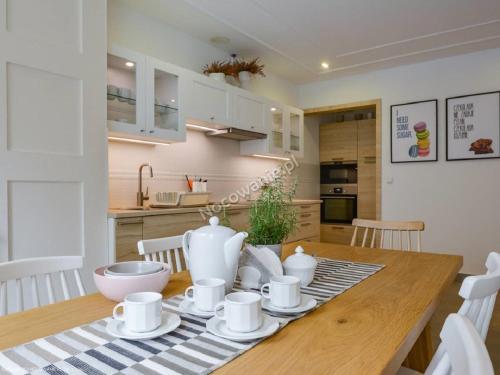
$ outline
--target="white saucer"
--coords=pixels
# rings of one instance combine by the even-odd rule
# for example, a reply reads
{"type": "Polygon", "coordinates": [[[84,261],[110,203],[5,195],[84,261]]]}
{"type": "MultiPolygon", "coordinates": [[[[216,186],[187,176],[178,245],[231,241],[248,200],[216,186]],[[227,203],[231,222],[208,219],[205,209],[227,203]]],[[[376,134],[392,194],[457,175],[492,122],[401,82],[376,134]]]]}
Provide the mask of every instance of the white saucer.
{"type": "Polygon", "coordinates": [[[209,332],[215,335],[232,341],[243,342],[250,341],[266,337],[271,335],[277,331],[279,327],[279,319],[263,313],[263,323],[259,329],[251,332],[244,333],[232,331],[227,328],[225,321],[219,319],[215,316],[207,321],[206,326],[209,332]]]}
{"type": "Polygon", "coordinates": [[[205,318],[208,318],[214,316],[214,312],[212,311],[204,311],[200,310],[195,306],[194,302],[184,299],[180,304],[179,306],[182,311],[189,314],[205,318]]]}
{"type": "Polygon", "coordinates": [[[310,310],[314,308],[317,304],[317,300],[310,296],[311,295],[301,294],[301,302],[298,306],[291,308],[285,308],[277,307],[271,304],[270,299],[264,299],[263,297],[262,306],[263,308],[270,311],[288,314],[296,314],[305,312],[310,310]]]}
{"type": "Polygon", "coordinates": [[[134,340],[143,340],[155,338],[161,336],[174,330],[181,324],[181,320],[179,316],[175,314],[165,311],[162,312],[162,317],[160,326],[156,330],[141,333],[129,331],[125,326],[125,322],[115,319],[110,320],[106,327],[106,332],[115,337],[120,338],[134,340]]]}

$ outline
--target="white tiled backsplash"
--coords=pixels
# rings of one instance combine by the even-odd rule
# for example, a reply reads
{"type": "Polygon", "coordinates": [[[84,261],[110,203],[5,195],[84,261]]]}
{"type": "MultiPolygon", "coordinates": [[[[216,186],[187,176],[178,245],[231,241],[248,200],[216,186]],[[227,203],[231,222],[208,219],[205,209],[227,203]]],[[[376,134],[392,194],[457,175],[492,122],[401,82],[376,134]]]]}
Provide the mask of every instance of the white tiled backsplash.
{"type": "MultiPolygon", "coordinates": [[[[137,188],[138,168],[141,163],[148,162],[153,166],[154,178],[150,178],[148,173],[144,172],[143,181],[143,191],[149,186],[149,192],[160,191],[187,191],[185,173],[191,177],[198,176],[208,180],[208,191],[212,192],[211,201],[218,201],[232,193],[243,188],[280,164],[280,161],[239,156],[239,142],[221,139],[209,139],[202,133],[194,131],[188,131],[186,143],[173,144],[169,146],[152,146],[128,143],[110,142],[109,147],[109,207],[113,208],[131,206],[135,205],[137,188]]],[[[314,199],[319,198],[319,165],[302,163],[298,160],[299,165],[293,173],[298,176],[297,198],[314,199]]]]}

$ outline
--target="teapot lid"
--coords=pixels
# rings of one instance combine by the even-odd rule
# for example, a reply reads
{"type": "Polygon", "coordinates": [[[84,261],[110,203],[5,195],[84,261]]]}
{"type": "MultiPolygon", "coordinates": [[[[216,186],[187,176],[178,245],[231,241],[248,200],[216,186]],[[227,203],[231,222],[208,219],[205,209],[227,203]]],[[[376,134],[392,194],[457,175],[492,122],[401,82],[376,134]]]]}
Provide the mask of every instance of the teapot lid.
{"type": "Polygon", "coordinates": [[[219,218],[216,216],[212,216],[209,220],[209,225],[204,226],[199,228],[194,231],[194,233],[215,235],[217,236],[232,237],[236,232],[231,228],[219,225],[219,218]]]}
{"type": "Polygon", "coordinates": [[[316,268],[317,262],[313,257],[309,255],[304,253],[304,249],[299,245],[295,250],[295,254],[291,255],[292,256],[287,257],[283,264],[284,267],[297,268],[316,268]]]}

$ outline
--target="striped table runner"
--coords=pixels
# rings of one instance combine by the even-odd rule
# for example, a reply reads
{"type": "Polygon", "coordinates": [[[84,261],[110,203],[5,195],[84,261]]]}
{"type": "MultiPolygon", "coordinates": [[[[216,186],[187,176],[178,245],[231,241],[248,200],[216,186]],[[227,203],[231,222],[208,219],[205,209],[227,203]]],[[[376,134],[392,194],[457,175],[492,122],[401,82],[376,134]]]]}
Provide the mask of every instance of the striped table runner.
{"type": "MultiPolygon", "coordinates": [[[[106,333],[107,322],[113,318],[107,318],[51,336],[43,338],[0,352],[0,374],[52,374],[56,375],[75,374],[101,375],[106,374],[183,374],[188,375],[207,374],[222,366],[259,343],[263,339],[245,343],[239,343],[220,338],[207,332],[205,327],[206,319],[180,313],[179,306],[184,296],[178,295],[164,301],[165,308],[181,315],[181,325],[174,331],[152,340],[137,341],[117,339],[106,333]]],[[[317,257],[318,265],[313,282],[308,286],[302,289],[302,293],[309,294],[318,300],[320,306],[383,268],[383,265],[347,262],[317,257]]],[[[280,316],[280,329],[297,317],[280,316]]],[[[239,289],[237,282],[234,289],[239,289]]]]}

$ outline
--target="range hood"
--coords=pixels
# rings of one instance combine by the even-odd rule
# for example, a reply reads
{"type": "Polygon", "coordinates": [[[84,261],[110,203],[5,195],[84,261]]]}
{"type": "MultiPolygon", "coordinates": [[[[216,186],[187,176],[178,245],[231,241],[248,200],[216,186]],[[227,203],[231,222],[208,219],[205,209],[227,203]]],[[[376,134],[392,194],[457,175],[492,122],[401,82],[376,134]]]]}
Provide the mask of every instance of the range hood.
{"type": "Polygon", "coordinates": [[[263,133],[245,130],[230,127],[228,128],[210,131],[206,133],[206,136],[213,137],[223,138],[241,141],[255,140],[259,139],[263,139],[267,138],[267,134],[263,133]]]}

